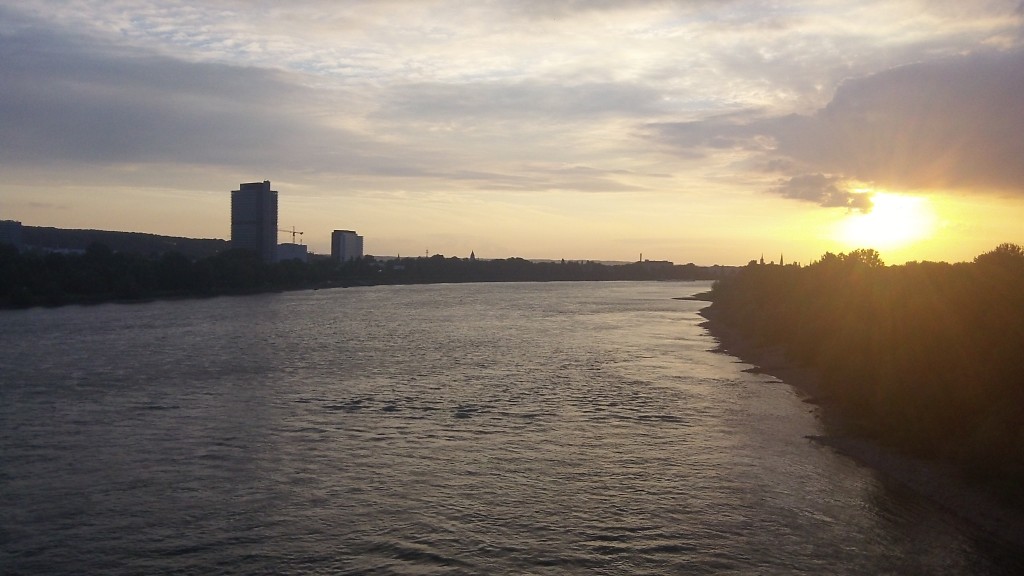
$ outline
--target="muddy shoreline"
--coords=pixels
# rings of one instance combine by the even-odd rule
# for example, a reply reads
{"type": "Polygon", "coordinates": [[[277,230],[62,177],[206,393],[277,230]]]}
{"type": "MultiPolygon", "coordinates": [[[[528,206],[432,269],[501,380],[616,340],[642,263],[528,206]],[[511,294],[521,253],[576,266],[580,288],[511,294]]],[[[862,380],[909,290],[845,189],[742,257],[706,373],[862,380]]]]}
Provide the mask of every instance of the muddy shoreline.
{"type": "MultiPolygon", "coordinates": [[[[1024,547],[1024,510],[1008,507],[995,496],[968,482],[958,471],[947,465],[904,455],[857,434],[850,422],[845,421],[838,408],[822,395],[819,377],[813,371],[789,364],[781,350],[756,345],[721,322],[712,304],[698,312],[706,319],[701,324],[719,343],[712,351],[730,355],[752,366],[748,371],[772,376],[789,385],[808,403],[815,406],[827,433],[820,436],[809,436],[808,440],[833,450],[876,472],[886,481],[895,482],[939,504],[978,528],[1014,545],[1024,547]]],[[[701,294],[687,299],[711,302],[710,295],[701,294]]]]}

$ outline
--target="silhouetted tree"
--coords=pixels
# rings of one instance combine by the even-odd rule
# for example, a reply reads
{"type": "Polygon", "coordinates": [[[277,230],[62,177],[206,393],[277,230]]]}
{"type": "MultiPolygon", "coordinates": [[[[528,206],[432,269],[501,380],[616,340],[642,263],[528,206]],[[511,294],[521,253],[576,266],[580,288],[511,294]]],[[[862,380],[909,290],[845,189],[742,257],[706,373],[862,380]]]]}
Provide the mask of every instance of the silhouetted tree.
{"type": "Polygon", "coordinates": [[[1010,270],[1024,268],[1024,247],[1016,244],[1008,243],[1004,243],[999,245],[993,250],[980,255],[975,258],[974,262],[982,266],[1002,268],[1010,270]]]}
{"type": "Polygon", "coordinates": [[[824,394],[865,430],[903,449],[960,463],[973,473],[1024,479],[1024,299],[1024,251],[1018,245],[1006,244],[976,258],[974,264],[915,263],[886,267],[874,250],[857,250],[847,254],[827,254],[808,267],[748,266],[714,285],[712,313],[718,321],[747,336],[751,341],[781,350],[792,361],[806,366],[820,375],[824,394]]]}
{"type": "Polygon", "coordinates": [[[156,265],[156,273],[161,291],[176,292],[188,290],[194,286],[193,265],[189,259],[180,253],[174,251],[163,253],[156,265]]]}

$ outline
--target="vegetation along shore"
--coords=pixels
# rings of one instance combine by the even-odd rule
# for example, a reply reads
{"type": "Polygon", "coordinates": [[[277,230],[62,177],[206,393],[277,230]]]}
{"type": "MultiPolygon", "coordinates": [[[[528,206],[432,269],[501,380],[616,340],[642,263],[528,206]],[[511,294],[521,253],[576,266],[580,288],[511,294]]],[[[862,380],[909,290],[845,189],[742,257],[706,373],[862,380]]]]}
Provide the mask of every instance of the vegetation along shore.
{"type": "Polygon", "coordinates": [[[106,244],[94,242],[80,253],[38,252],[19,252],[14,246],[0,244],[0,308],[17,308],[116,301],[127,302],[166,298],[183,298],[321,288],[391,284],[536,281],[673,280],[705,280],[717,278],[736,269],[730,267],[685,265],[648,261],[612,265],[589,261],[533,261],[517,258],[487,260],[434,255],[429,257],[377,259],[372,256],[341,262],[325,256],[313,256],[308,263],[296,259],[267,264],[250,252],[238,249],[224,250],[207,257],[191,257],[176,250],[150,254],[114,250],[106,244]]]}
{"type": "MultiPolygon", "coordinates": [[[[857,250],[847,254],[827,254],[808,267],[749,264],[737,274],[718,280],[707,297],[713,304],[704,311],[708,328],[725,350],[798,387],[824,410],[826,423],[834,428],[834,436],[819,440],[871,464],[893,471],[891,453],[899,454],[904,462],[930,463],[924,468],[948,470],[1013,508],[1024,509],[1024,497],[1018,492],[1024,471],[1024,247],[1005,243],[967,263],[912,263],[886,267],[874,250],[857,250]]],[[[934,477],[924,491],[943,493],[934,477]]]]}

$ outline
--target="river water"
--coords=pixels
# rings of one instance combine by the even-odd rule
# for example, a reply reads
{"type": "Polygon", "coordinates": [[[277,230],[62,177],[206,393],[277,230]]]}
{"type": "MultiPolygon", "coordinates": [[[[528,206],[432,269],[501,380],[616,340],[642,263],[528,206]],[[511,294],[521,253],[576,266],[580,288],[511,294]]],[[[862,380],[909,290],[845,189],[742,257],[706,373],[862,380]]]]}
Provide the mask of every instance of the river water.
{"type": "Polygon", "coordinates": [[[0,312],[0,574],[1019,574],[1024,566],[1021,552],[808,438],[823,431],[815,413],[786,385],[712,349],[716,342],[699,326],[701,302],[672,299],[706,290],[708,283],[553,283],[371,287],[181,301],[0,312]]]}

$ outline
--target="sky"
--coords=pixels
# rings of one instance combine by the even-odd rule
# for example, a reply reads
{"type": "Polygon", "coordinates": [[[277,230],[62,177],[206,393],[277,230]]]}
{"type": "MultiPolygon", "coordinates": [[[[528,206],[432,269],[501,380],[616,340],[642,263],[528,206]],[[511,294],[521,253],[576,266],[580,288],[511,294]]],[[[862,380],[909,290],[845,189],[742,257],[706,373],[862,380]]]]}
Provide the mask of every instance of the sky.
{"type": "Polygon", "coordinates": [[[279,228],[296,231],[313,252],[329,253],[332,229],[352,229],[364,236],[366,254],[587,259],[740,265],[757,258],[810,263],[825,253],[877,248],[885,262],[970,260],[1004,242],[1024,243],[1024,4],[1019,0],[848,1],[636,0],[317,0],[271,1],[0,0],[0,217],[29,225],[128,231],[201,238],[230,238],[230,192],[243,182],[270,180],[279,194],[279,228]]]}

